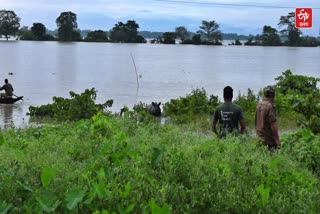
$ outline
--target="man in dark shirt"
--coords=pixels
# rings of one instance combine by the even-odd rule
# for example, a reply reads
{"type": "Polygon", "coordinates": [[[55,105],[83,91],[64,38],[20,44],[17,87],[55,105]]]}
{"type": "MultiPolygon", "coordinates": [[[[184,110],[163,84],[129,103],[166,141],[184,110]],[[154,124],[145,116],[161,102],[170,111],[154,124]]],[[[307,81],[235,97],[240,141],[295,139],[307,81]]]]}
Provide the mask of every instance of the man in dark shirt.
{"type": "Polygon", "coordinates": [[[273,87],[271,86],[267,86],[264,90],[264,92],[265,98],[258,104],[256,108],[255,121],[255,127],[257,135],[259,136],[262,141],[263,144],[268,146],[270,148],[268,149],[274,148],[278,148],[281,146],[279,138],[277,121],[276,116],[276,112],[274,103],[275,91],[273,87]]]}
{"type": "Polygon", "coordinates": [[[13,93],[14,90],[12,86],[8,81],[8,79],[5,79],[5,84],[0,88],[0,92],[1,90],[5,90],[5,93],[2,93],[0,94],[1,98],[8,97],[12,97],[13,93]]]}
{"type": "Polygon", "coordinates": [[[241,133],[243,133],[245,129],[245,124],[243,114],[243,112],[240,106],[236,104],[232,103],[233,94],[233,90],[230,86],[226,86],[223,91],[224,103],[218,106],[214,114],[213,123],[213,127],[212,125],[213,130],[218,136],[223,137],[227,134],[230,133],[239,133],[239,123],[241,128],[241,133]],[[219,122],[220,128],[218,133],[216,126],[219,120],[219,122]]]}

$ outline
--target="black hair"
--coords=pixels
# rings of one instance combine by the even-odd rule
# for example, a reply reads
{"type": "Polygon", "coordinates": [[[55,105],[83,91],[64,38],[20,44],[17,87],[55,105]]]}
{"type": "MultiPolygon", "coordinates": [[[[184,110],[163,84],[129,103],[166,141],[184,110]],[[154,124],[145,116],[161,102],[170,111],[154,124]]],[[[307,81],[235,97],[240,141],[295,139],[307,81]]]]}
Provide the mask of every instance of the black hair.
{"type": "Polygon", "coordinates": [[[8,83],[8,79],[5,79],[5,83],[8,83]]]}
{"type": "Polygon", "coordinates": [[[271,86],[267,86],[264,90],[265,97],[271,97],[271,98],[275,97],[275,91],[273,87],[271,86]]]}
{"type": "Polygon", "coordinates": [[[223,90],[223,97],[226,99],[232,99],[233,97],[233,91],[232,87],[228,86],[226,86],[223,90]]]}

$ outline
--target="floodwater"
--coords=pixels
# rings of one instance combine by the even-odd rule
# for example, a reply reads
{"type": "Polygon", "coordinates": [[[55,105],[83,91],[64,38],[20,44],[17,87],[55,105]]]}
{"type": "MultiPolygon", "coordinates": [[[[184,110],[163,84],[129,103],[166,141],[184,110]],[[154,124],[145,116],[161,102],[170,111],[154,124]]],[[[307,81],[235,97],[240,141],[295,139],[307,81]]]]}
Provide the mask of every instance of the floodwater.
{"type": "Polygon", "coordinates": [[[126,104],[129,108],[141,101],[147,103],[154,101],[165,103],[172,98],[177,98],[191,92],[192,89],[203,88],[210,94],[222,95],[223,86],[229,85],[233,87],[236,95],[238,91],[245,92],[249,87],[257,92],[260,88],[275,83],[274,79],[287,69],[291,69],[295,74],[299,74],[320,77],[320,47],[312,48],[273,47],[223,46],[166,45],[156,44],[122,44],[100,43],[72,43],[50,42],[14,41],[0,41],[0,82],[7,77],[14,87],[15,96],[24,96],[24,100],[11,105],[0,104],[0,128],[14,125],[19,127],[28,125],[29,119],[26,114],[30,105],[37,106],[52,102],[52,96],[69,97],[69,91],[80,93],[91,87],[98,89],[96,103],[102,103],[109,99],[115,100],[111,111],[116,112],[126,104]]]}

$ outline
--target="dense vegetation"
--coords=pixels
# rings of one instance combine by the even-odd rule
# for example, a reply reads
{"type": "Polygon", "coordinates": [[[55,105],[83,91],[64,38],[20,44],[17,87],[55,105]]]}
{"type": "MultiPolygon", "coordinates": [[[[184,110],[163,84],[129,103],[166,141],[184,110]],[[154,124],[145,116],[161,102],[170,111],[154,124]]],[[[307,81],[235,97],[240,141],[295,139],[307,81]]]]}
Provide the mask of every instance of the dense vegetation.
{"type": "MultiPolygon", "coordinates": [[[[196,89],[186,96],[174,99],[164,104],[165,115],[172,118],[168,123],[160,124],[158,118],[151,117],[146,111],[146,104],[140,102],[131,110],[124,106],[122,116],[103,111],[104,107],[113,105],[109,100],[103,105],[94,104],[96,92],[93,88],[80,94],[70,93],[71,99],[54,98],[54,103],[38,107],[30,107],[30,114],[34,116],[46,116],[55,119],[50,124],[25,129],[13,128],[0,131],[0,213],[40,213],[44,212],[65,213],[244,213],[318,213],[320,209],[320,146],[319,123],[311,122],[319,118],[320,107],[319,90],[316,86],[319,79],[294,74],[288,70],[276,79],[276,104],[280,118],[298,119],[304,120],[303,128],[281,135],[282,148],[272,153],[251,134],[243,135],[237,138],[230,135],[224,139],[219,139],[210,131],[211,115],[220,102],[217,96],[207,94],[204,89],[196,89]]],[[[255,106],[262,96],[248,89],[247,93],[238,95],[234,101],[242,106],[248,123],[252,122],[255,106]]],[[[284,124],[280,121],[280,127],[284,124]]]]}
{"type": "Polygon", "coordinates": [[[231,136],[223,140],[219,140],[212,135],[207,135],[171,124],[162,125],[155,123],[137,123],[132,119],[115,117],[99,114],[88,120],[81,120],[77,122],[24,129],[12,129],[1,132],[0,143],[0,176],[1,180],[0,191],[0,212],[24,213],[55,212],[60,213],[72,211],[79,213],[190,213],[218,212],[255,213],[282,213],[286,212],[317,213],[320,209],[319,174],[320,154],[319,137],[306,130],[296,133],[282,136],[283,148],[272,156],[267,149],[258,145],[256,139],[249,137],[235,138],[231,136]]]}
{"type": "MultiPolygon", "coordinates": [[[[22,40],[54,41],[52,40],[63,41],[107,42],[128,43],[146,43],[144,36],[145,32],[138,32],[139,24],[134,20],[129,20],[125,23],[119,21],[109,32],[101,30],[86,31],[84,36],[78,28],[77,19],[77,14],[70,11],[66,12],[62,12],[56,20],[57,27],[57,31],[55,35],[51,35],[47,33],[48,31],[42,23],[34,23],[30,30],[26,25],[20,28],[20,18],[16,15],[14,11],[6,10],[0,10],[0,36],[3,35],[8,39],[12,35],[17,35],[22,40]]],[[[265,25],[261,35],[253,36],[249,36],[248,41],[243,44],[247,45],[280,46],[301,46],[314,47],[320,45],[319,39],[311,36],[303,36],[301,30],[295,27],[295,13],[291,12],[284,16],[280,17],[278,25],[281,30],[279,32],[271,26],[265,25]]],[[[222,45],[223,38],[232,38],[236,40],[233,44],[237,45],[241,45],[239,39],[243,39],[243,36],[234,34],[223,34],[219,29],[219,24],[214,20],[202,20],[199,30],[195,33],[189,32],[185,26],[180,26],[176,27],[174,32],[155,33],[153,38],[152,43],[175,44],[178,38],[181,44],[208,45],[222,45]]]]}

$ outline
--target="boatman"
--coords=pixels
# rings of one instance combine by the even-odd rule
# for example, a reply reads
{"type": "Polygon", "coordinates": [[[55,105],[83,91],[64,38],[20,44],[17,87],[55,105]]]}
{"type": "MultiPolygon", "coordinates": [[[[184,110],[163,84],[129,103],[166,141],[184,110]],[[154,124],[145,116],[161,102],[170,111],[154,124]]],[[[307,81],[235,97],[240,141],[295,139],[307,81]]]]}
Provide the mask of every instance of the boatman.
{"type": "Polygon", "coordinates": [[[245,125],[242,108],[239,105],[232,103],[233,94],[233,90],[230,86],[226,86],[223,91],[224,103],[218,106],[214,114],[212,129],[219,137],[224,137],[229,133],[233,133],[237,135],[239,132],[244,133],[245,129],[245,125]],[[218,132],[216,126],[218,122],[219,121],[220,128],[218,132]],[[241,130],[239,130],[239,125],[240,123],[241,130]]]}
{"type": "Polygon", "coordinates": [[[8,81],[8,79],[5,79],[5,84],[0,88],[0,92],[1,90],[5,90],[5,93],[0,93],[0,97],[3,98],[12,97],[13,93],[14,90],[12,86],[8,81]]]}
{"type": "Polygon", "coordinates": [[[280,148],[281,144],[279,138],[277,121],[276,116],[276,112],[274,103],[275,91],[273,87],[271,86],[267,86],[264,90],[264,94],[265,98],[258,104],[256,108],[255,121],[255,127],[257,135],[259,136],[262,141],[263,144],[268,146],[269,150],[270,149],[280,148]]]}

